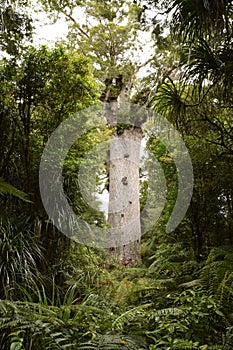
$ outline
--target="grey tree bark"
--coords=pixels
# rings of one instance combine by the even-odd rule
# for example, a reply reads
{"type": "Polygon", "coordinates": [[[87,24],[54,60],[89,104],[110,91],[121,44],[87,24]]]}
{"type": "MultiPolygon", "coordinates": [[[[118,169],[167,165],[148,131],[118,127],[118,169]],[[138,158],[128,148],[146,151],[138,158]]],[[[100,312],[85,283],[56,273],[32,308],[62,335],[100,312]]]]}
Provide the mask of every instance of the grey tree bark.
{"type": "Polygon", "coordinates": [[[109,176],[109,212],[108,221],[113,230],[115,239],[115,247],[111,247],[111,252],[125,265],[135,265],[140,259],[140,243],[141,235],[140,212],[140,182],[139,173],[140,151],[142,135],[141,129],[132,126],[124,131],[121,135],[114,135],[113,139],[110,145],[109,176]]]}
{"type": "MultiPolygon", "coordinates": [[[[128,125],[121,133],[115,131],[110,144],[108,168],[109,176],[109,198],[108,221],[113,231],[115,239],[115,243],[114,247],[110,248],[110,252],[123,264],[127,266],[137,264],[140,260],[140,246],[141,234],[140,211],[140,179],[139,175],[140,161],[140,154],[142,135],[142,128],[128,125]]],[[[110,104],[103,103],[106,114],[107,121],[109,126],[117,129],[118,119],[117,114],[118,106],[122,100],[115,96],[115,99],[112,99],[110,104]]]]}

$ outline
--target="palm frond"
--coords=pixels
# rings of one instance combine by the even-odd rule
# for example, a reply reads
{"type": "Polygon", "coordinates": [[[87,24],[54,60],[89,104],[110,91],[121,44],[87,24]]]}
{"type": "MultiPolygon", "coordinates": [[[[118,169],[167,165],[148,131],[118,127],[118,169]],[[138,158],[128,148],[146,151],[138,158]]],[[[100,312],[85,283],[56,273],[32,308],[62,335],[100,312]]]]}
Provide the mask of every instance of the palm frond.
{"type": "Polygon", "coordinates": [[[207,34],[213,31],[217,33],[227,26],[227,22],[230,15],[230,0],[211,0],[213,1],[203,0],[192,1],[186,0],[173,0],[169,5],[167,12],[174,11],[172,26],[174,32],[177,32],[185,38],[193,38],[200,35],[205,33],[207,34]]]}
{"type": "Polygon", "coordinates": [[[182,95],[183,93],[183,87],[182,87],[175,83],[169,78],[169,81],[164,83],[164,84],[159,87],[156,97],[156,103],[155,108],[159,113],[167,115],[167,116],[171,121],[176,123],[177,127],[185,112],[186,105],[185,104],[185,100],[182,95]]]}
{"type": "Polygon", "coordinates": [[[199,39],[190,49],[190,45],[186,45],[184,48],[182,60],[181,62],[186,65],[186,80],[198,82],[201,87],[208,82],[213,85],[217,83],[222,85],[223,91],[231,91],[232,85],[233,64],[232,61],[233,50],[229,45],[225,47],[221,47],[217,49],[211,47],[209,43],[204,39],[199,39]]]}

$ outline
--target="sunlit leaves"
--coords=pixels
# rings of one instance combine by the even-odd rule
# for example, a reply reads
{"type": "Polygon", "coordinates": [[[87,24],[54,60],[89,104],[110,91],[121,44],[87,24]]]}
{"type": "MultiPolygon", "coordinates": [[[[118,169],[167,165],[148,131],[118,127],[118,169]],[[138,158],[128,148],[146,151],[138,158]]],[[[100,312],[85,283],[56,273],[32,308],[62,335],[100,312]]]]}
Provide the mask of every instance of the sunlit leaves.
{"type": "Polygon", "coordinates": [[[30,18],[29,18],[27,14],[21,12],[17,12],[17,10],[13,6],[9,5],[5,7],[3,5],[0,10],[1,19],[0,38],[0,44],[1,48],[9,54],[14,56],[19,54],[23,41],[27,40],[31,37],[32,29],[32,22],[30,18]]]}

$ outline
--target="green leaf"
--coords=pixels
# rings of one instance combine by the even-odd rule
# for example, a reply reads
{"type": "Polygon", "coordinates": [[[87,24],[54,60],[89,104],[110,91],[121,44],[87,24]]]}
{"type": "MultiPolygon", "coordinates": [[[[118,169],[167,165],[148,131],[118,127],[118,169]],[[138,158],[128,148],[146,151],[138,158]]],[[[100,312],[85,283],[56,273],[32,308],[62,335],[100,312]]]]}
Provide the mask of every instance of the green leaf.
{"type": "Polygon", "coordinates": [[[23,349],[23,344],[20,342],[15,342],[11,344],[10,349],[11,350],[19,350],[23,349]]]}
{"type": "Polygon", "coordinates": [[[26,202],[32,202],[28,199],[28,195],[24,192],[19,190],[12,185],[8,183],[2,178],[0,176],[0,195],[9,194],[7,195],[12,195],[26,202]]]}

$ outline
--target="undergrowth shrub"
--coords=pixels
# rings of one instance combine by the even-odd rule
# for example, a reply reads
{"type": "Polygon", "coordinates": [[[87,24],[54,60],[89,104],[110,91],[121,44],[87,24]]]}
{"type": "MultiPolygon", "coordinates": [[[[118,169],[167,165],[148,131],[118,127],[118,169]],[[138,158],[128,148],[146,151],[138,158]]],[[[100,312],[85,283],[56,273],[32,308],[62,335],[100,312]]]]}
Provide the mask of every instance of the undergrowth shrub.
{"type": "Polygon", "coordinates": [[[43,259],[43,251],[40,243],[31,230],[26,226],[21,225],[17,226],[8,221],[6,224],[0,223],[0,298],[16,298],[21,296],[20,288],[32,288],[34,282],[40,280],[40,275],[38,269],[38,265],[43,259]]]}

